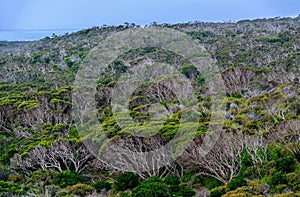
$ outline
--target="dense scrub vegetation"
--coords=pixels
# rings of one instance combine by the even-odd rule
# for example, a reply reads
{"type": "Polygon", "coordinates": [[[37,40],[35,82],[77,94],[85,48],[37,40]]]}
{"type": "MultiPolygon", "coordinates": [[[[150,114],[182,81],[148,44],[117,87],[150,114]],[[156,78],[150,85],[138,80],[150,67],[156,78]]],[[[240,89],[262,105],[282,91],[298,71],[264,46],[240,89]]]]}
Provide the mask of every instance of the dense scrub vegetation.
{"type": "MultiPolygon", "coordinates": [[[[165,120],[166,124],[157,133],[146,138],[137,137],[129,134],[132,128],[120,128],[114,118],[108,97],[110,87],[114,86],[122,73],[131,65],[142,66],[150,60],[156,63],[168,63],[181,69],[181,73],[191,80],[193,87],[196,91],[200,108],[200,118],[199,125],[183,125],[187,130],[197,126],[197,136],[182,155],[162,168],[151,170],[150,165],[148,172],[124,172],[92,155],[84,144],[72,119],[72,86],[76,73],[91,50],[108,36],[123,30],[137,27],[133,24],[127,24],[115,27],[96,27],[60,37],[56,36],[33,42],[0,42],[0,196],[89,196],[96,196],[101,194],[107,196],[241,196],[300,196],[300,87],[300,17],[286,18],[263,19],[233,23],[207,23],[197,22],[173,25],[165,24],[161,26],[178,29],[204,45],[220,69],[226,88],[226,118],[220,138],[209,154],[202,157],[199,147],[203,140],[210,120],[212,98],[206,93],[207,87],[203,76],[186,60],[169,51],[153,48],[135,49],[120,57],[110,64],[105,73],[97,82],[97,92],[98,118],[109,140],[138,151],[144,151],[156,149],[169,142],[177,132],[180,118],[180,110],[172,108],[172,115],[165,120]]],[[[137,89],[132,95],[129,101],[129,108],[131,115],[138,124],[141,131],[151,117],[151,106],[158,102],[167,108],[179,102],[174,92],[163,86],[150,83],[137,89]]]]}

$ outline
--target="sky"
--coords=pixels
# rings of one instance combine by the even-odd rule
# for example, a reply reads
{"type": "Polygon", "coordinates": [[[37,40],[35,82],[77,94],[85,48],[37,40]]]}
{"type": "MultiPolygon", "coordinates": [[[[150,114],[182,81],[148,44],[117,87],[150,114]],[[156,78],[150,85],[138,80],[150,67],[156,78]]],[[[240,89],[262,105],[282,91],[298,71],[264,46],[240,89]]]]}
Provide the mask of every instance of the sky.
{"type": "Polygon", "coordinates": [[[251,19],[277,17],[297,17],[300,13],[300,0],[104,0],[9,0],[0,0],[0,30],[51,29],[81,29],[95,26],[110,25],[118,25],[127,22],[143,25],[149,24],[153,22],[174,24],[175,23],[199,21],[210,22],[226,22],[230,21],[235,22],[240,20],[251,19]]]}

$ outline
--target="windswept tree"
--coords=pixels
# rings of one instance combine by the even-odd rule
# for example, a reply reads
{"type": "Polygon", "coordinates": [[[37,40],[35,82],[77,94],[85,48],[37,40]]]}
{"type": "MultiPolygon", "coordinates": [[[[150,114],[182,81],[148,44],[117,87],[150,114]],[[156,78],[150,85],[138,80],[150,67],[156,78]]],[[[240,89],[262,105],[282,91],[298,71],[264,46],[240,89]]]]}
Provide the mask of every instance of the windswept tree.
{"type": "Polygon", "coordinates": [[[233,133],[221,132],[218,140],[214,146],[207,154],[203,154],[203,151],[201,145],[203,143],[196,143],[195,141],[189,146],[179,162],[188,167],[197,168],[201,171],[194,176],[204,175],[212,177],[226,184],[230,181],[240,173],[242,168],[242,154],[244,150],[244,145],[242,135],[233,133]]]}
{"type": "Polygon", "coordinates": [[[245,135],[244,138],[245,150],[247,154],[249,157],[251,164],[258,174],[259,177],[261,177],[261,172],[260,170],[263,165],[267,159],[267,145],[266,140],[263,135],[262,133],[257,133],[253,135],[245,135]]]}
{"type": "Polygon", "coordinates": [[[38,145],[29,151],[29,153],[22,157],[17,154],[11,159],[11,164],[18,168],[24,168],[23,171],[26,169],[33,170],[40,168],[45,169],[53,169],[61,172],[64,170],[70,171],[72,170],[78,173],[82,172],[88,165],[88,161],[92,159],[92,155],[89,152],[84,145],[70,142],[68,141],[59,141],[54,143],[50,148],[48,148],[38,145]]]}
{"type": "Polygon", "coordinates": [[[177,169],[172,157],[172,150],[164,147],[164,143],[160,137],[156,137],[145,139],[138,137],[121,137],[123,138],[114,141],[110,141],[102,151],[99,155],[98,159],[108,167],[109,169],[121,172],[133,172],[139,175],[142,179],[146,179],[155,176],[162,178],[176,172],[177,169]],[[112,153],[118,156],[111,157],[112,153]]]}
{"type": "Polygon", "coordinates": [[[271,144],[282,147],[282,146],[292,154],[296,155],[297,158],[300,159],[300,120],[289,120],[287,121],[278,123],[275,127],[271,128],[267,136],[271,144]]]}

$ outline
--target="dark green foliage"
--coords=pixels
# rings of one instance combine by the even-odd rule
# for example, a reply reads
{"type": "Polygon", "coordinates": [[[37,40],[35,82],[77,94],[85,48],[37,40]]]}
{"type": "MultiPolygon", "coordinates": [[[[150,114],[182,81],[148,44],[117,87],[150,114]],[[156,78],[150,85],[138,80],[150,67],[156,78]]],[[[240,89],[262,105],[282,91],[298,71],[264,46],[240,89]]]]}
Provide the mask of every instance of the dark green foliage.
{"type": "Polygon", "coordinates": [[[209,176],[204,176],[206,177],[201,178],[201,182],[200,183],[204,186],[208,188],[210,190],[219,186],[223,185],[223,183],[218,180],[214,178],[209,176]]]}
{"type": "Polygon", "coordinates": [[[112,188],[112,187],[111,183],[107,182],[108,181],[100,180],[102,181],[98,181],[93,184],[93,187],[98,191],[96,192],[101,192],[101,190],[105,188],[107,192],[108,191],[112,188]]]}
{"type": "Polygon", "coordinates": [[[288,31],[282,31],[284,32],[280,32],[278,35],[279,39],[280,37],[282,41],[286,42],[290,41],[290,40],[292,36],[290,32],[288,31]]]}
{"type": "Polygon", "coordinates": [[[168,184],[169,185],[179,185],[180,183],[179,177],[177,176],[169,176],[164,179],[164,183],[168,184]]]}
{"type": "Polygon", "coordinates": [[[81,175],[74,172],[63,171],[63,172],[58,174],[54,176],[54,184],[60,186],[60,187],[64,187],[73,185],[77,184],[77,183],[82,181],[82,177],[81,175]]]}
{"type": "Polygon", "coordinates": [[[288,172],[293,172],[295,170],[295,166],[296,162],[294,157],[290,156],[285,157],[281,158],[280,159],[276,161],[276,169],[283,172],[287,173],[288,172]]]}
{"type": "Polygon", "coordinates": [[[178,130],[179,126],[178,124],[176,125],[165,125],[159,130],[159,134],[161,134],[161,136],[165,139],[170,139],[175,136],[178,130]]]}
{"type": "Polygon", "coordinates": [[[187,78],[191,79],[192,78],[197,78],[200,74],[196,67],[193,65],[186,65],[182,67],[182,74],[184,74],[187,78]]]}
{"type": "Polygon", "coordinates": [[[191,197],[195,195],[195,191],[192,190],[192,189],[184,187],[183,185],[180,185],[180,182],[179,177],[175,176],[168,176],[162,181],[168,186],[171,196],[178,196],[191,197]]]}
{"type": "Polygon", "coordinates": [[[154,181],[150,180],[152,181],[145,181],[142,183],[137,187],[133,189],[132,193],[132,197],[169,197],[170,195],[167,184],[166,184],[161,181],[154,181]]]}
{"type": "Polygon", "coordinates": [[[36,63],[41,56],[43,56],[43,54],[41,53],[34,53],[31,60],[31,63],[36,63]]]}
{"type": "Polygon", "coordinates": [[[161,179],[157,177],[153,177],[140,183],[138,187],[134,188],[132,191],[132,196],[135,197],[140,197],[138,196],[145,197],[169,197],[173,196],[180,197],[191,197],[195,195],[195,191],[182,185],[180,185],[179,177],[175,176],[170,176],[163,179],[161,179]]]}
{"type": "Polygon", "coordinates": [[[227,188],[230,190],[234,190],[238,188],[239,187],[247,185],[247,183],[245,179],[241,173],[239,176],[238,176],[232,180],[227,184],[227,188]]]}
{"type": "Polygon", "coordinates": [[[296,153],[295,156],[296,159],[299,163],[300,161],[300,151],[296,153]]]}
{"type": "Polygon", "coordinates": [[[275,161],[279,159],[282,155],[281,152],[282,150],[276,146],[268,146],[268,150],[267,153],[268,151],[268,156],[270,160],[275,160],[275,161]]]}
{"type": "Polygon", "coordinates": [[[80,139],[80,137],[78,133],[78,131],[76,127],[72,127],[70,128],[69,137],[71,139],[80,139]]]}
{"type": "Polygon", "coordinates": [[[283,184],[287,183],[287,180],[286,175],[281,172],[275,172],[277,173],[273,174],[271,179],[270,182],[271,185],[274,186],[281,184],[283,184]]]}
{"type": "Polygon", "coordinates": [[[202,86],[205,82],[205,78],[200,76],[195,80],[197,80],[197,84],[198,86],[202,86]]]}
{"type": "Polygon", "coordinates": [[[283,31],[285,32],[281,32],[277,35],[279,36],[269,38],[267,41],[271,43],[275,43],[279,42],[280,43],[284,43],[290,41],[291,36],[289,32],[287,31],[283,31]]]}
{"type": "Polygon", "coordinates": [[[44,170],[40,169],[35,171],[26,178],[25,183],[26,181],[26,186],[31,188],[32,187],[36,186],[36,184],[39,188],[41,184],[44,185],[49,185],[53,184],[53,177],[54,177],[56,173],[54,171],[48,170],[44,170]]]}
{"type": "Polygon", "coordinates": [[[117,178],[115,182],[115,187],[117,191],[124,191],[128,189],[131,189],[135,187],[139,184],[139,179],[138,175],[135,174],[131,172],[125,172],[127,173],[120,174],[117,178]]]}
{"type": "Polygon", "coordinates": [[[73,62],[70,57],[66,57],[65,56],[64,61],[67,65],[68,66],[70,67],[73,66],[74,63],[73,62]]]}
{"type": "Polygon", "coordinates": [[[8,179],[9,173],[7,171],[0,167],[0,180],[2,180],[7,181],[8,179]]]}
{"type": "Polygon", "coordinates": [[[9,189],[13,187],[13,184],[8,182],[6,182],[2,180],[0,180],[0,192],[3,192],[11,190],[9,189]]]}
{"type": "Polygon", "coordinates": [[[243,167],[250,166],[251,166],[251,160],[249,155],[248,152],[244,151],[242,155],[242,163],[243,167]]]}
{"type": "Polygon", "coordinates": [[[242,98],[241,94],[237,92],[233,94],[232,97],[235,98],[242,98]]]}
{"type": "Polygon", "coordinates": [[[21,188],[20,185],[15,184],[1,180],[0,181],[0,197],[2,197],[13,196],[14,193],[14,196],[18,195],[18,196],[24,194],[24,192],[21,188]]]}
{"type": "Polygon", "coordinates": [[[200,31],[202,32],[194,31],[190,31],[192,32],[187,32],[188,35],[192,36],[193,39],[197,39],[201,42],[205,42],[203,41],[206,40],[208,38],[213,38],[217,35],[214,32],[210,31],[200,31]]]}
{"type": "Polygon", "coordinates": [[[221,186],[216,188],[215,188],[210,191],[210,197],[220,197],[224,194],[226,193],[226,187],[225,186],[221,186]]]}
{"type": "Polygon", "coordinates": [[[119,60],[115,60],[112,65],[111,68],[118,74],[126,72],[127,68],[123,63],[123,62],[119,60]]]}
{"type": "Polygon", "coordinates": [[[267,41],[271,43],[281,42],[283,40],[279,37],[271,37],[273,38],[269,38],[267,41]]]}
{"type": "Polygon", "coordinates": [[[179,190],[178,192],[174,192],[170,191],[172,192],[171,196],[184,197],[194,197],[196,193],[195,191],[189,188],[181,186],[179,186],[179,190]]]}
{"type": "Polygon", "coordinates": [[[114,80],[112,78],[103,76],[104,77],[99,78],[97,82],[97,83],[102,85],[106,85],[112,82],[114,80]]]}

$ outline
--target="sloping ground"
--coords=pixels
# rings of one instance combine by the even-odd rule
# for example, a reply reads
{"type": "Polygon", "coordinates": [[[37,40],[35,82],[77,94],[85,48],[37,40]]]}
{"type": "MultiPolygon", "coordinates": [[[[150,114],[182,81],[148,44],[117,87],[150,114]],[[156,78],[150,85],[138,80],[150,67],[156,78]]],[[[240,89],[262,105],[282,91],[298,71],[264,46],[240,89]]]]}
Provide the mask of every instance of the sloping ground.
{"type": "MultiPolygon", "coordinates": [[[[300,17],[295,18],[248,20],[235,23],[204,23],[198,22],[185,24],[163,25],[184,32],[205,46],[221,72],[226,90],[226,97],[221,101],[226,107],[225,122],[218,141],[209,154],[202,158],[200,146],[204,141],[212,113],[211,107],[213,98],[207,92],[207,83],[189,62],[173,53],[162,49],[148,48],[133,50],[118,58],[110,64],[98,81],[96,100],[98,109],[97,116],[108,140],[100,146],[96,131],[93,137],[79,135],[75,126],[72,102],[73,84],[76,72],[80,69],[91,50],[108,36],[136,26],[132,24],[115,27],[96,27],[60,37],[48,38],[35,42],[0,42],[0,158],[1,164],[0,179],[0,195],[4,196],[8,194],[36,196],[52,192],[55,196],[80,195],[84,196],[95,191],[109,195],[114,195],[118,192],[125,196],[148,196],[194,196],[192,189],[205,192],[207,187],[211,192],[211,196],[252,196],[282,194],[288,196],[299,196],[300,188],[300,133],[299,129],[300,107],[299,103],[300,43],[300,17]],[[146,70],[146,65],[150,62],[156,64],[168,63],[179,69],[181,74],[190,80],[196,93],[200,109],[199,124],[180,123],[181,113],[175,92],[161,85],[165,79],[161,79],[161,84],[150,83],[135,90],[128,101],[130,114],[138,125],[125,128],[119,127],[111,105],[110,94],[121,75],[133,67],[146,70]],[[83,139],[89,139],[88,143],[92,144],[94,152],[109,150],[117,152],[122,151],[106,145],[108,141],[136,152],[145,152],[157,149],[171,141],[178,131],[179,125],[188,131],[196,128],[198,134],[181,156],[174,161],[163,152],[145,161],[147,172],[125,173],[123,171],[135,171],[141,166],[141,160],[133,158],[129,159],[120,154],[121,164],[115,165],[92,155],[83,143],[83,139]],[[155,108],[157,103],[163,105],[170,116],[164,120],[164,124],[157,134],[148,133],[144,138],[132,135],[132,131],[143,132],[155,127],[161,120],[147,124],[159,108],[155,108]],[[169,164],[161,168],[157,162],[158,158],[169,164]],[[117,165],[124,165],[122,170],[117,165]]],[[[109,154],[105,159],[111,159],[109,154]]]]}

